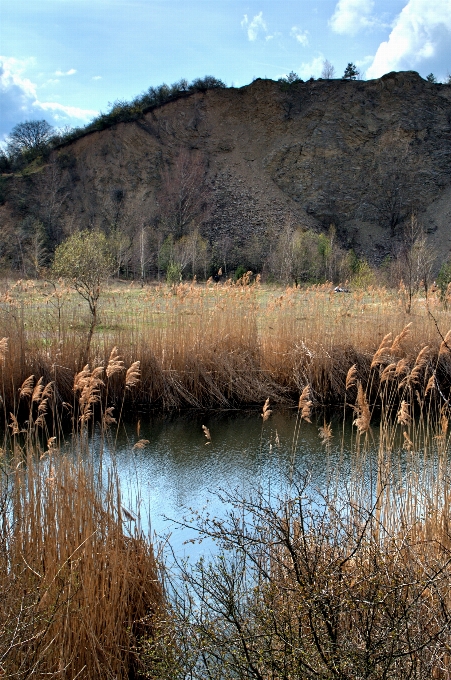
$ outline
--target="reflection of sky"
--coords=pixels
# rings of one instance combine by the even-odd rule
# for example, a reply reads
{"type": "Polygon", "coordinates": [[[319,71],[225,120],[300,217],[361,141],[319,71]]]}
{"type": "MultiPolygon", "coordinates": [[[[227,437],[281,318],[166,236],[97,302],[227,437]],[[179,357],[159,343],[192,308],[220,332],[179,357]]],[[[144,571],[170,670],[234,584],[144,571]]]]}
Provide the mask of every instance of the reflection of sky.
{"type": "Polygon", "coordinates": [[[197,536],[193,529],[180,529],[175,522],[191,515],[190,510],[209,512],[212,517],[224,517],[225,506],[217,497],[218,491],[246,493],[252,488],[260,487],[272,495],[283,492],[289,475],[292,453],[295,449],[295,467],[298,472],[310,472],[312,487],[325,488],[328,477],[333,477],[337,470],[349,471],[349,462],[340,453],[341,429],[338,422],[332,427],[336,431],[331,452],[327,454],[318,437],[318,425],[303,422],[294,443],[296,412],[275,413],[263,426],[259,411],[212,414],[187,413],[176,417],[142,417],[139,437],[136,426],[130,425],[117,440],[116,461],[122,487],[124,505],[135,512],[140,507],[143,529],[161,536],[170,533],[170,541],[177,554],[198,554],[201,549],[190,544],[184,548],[184,541],[197,536]],[[142,450],[132,450],[137,439],[147,439],[150,443],[142,450]],[[201,425],[206,425],[211,431],[211,444],[207,444],[201,425]]]}

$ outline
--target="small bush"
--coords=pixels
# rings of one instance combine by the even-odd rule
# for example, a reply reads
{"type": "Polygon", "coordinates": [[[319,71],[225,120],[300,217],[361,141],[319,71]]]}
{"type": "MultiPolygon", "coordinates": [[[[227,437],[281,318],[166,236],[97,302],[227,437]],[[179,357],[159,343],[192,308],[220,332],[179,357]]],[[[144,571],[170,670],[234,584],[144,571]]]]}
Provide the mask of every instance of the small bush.
{"type": "Polygon", "coordinates": [[[242,265],[239,265],[235,271],[234,278],[235,281],[237,281],[243,277],[246,273],[247,272],[247,268],[242,265]]]}
{"type": "Polygon", "coordinates": [[[441,300],[444,301],[448,290],[448,287],[451,282],[451,260],[446,260],[442,265],[439,272],[437,279],[437,284],[439,288],[441,300]]]}
{"type": "Polygon", "coordinates": [[[177,284],[182,281],[182,270],[180,264],[172,262],[168,265],[166,272],[166,280],[169,285],[177,284]]]}

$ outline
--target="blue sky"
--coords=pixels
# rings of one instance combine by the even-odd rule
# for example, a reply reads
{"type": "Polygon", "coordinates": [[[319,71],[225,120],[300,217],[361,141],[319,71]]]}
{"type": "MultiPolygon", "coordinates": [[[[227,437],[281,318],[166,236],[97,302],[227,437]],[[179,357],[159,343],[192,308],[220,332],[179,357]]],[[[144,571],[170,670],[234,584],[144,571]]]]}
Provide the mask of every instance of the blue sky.
{"type": "Polygon", "coordinates": [[[355,62],[365,78],[374,78],[393,70],[416,70],[424,77],[431,72],[443,81],[451,71],[451,0],[64,0],[0,0],[0,140],[20,121],[41,118],[58,127],[82,125],[116,99],[130,99],[153,85],[213,75],[236,87],[250,83],[254,77],[278,78],[294,70],[304,79],[320,76],[325,58],[335,67],[336,77],[341,77],[348,62],[355,62]]]}

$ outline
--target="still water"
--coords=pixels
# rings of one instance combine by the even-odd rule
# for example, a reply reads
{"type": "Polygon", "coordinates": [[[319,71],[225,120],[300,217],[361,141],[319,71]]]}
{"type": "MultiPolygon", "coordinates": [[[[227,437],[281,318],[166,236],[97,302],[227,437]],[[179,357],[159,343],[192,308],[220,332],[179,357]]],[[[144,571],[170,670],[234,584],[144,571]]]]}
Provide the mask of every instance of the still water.
{"type": "MultiPolygon", "coordinates": [[[[333,423],[334,437],[327,452],[318,435],[318,427],[325,421],[302,423],[296,437],[296,411],[275,412],[264,425],[259,410],[251,411],[208,413],[191,412],[175,416],[141,416],[139,430],[137,423],[122,426],[116,445],[107,450],[105,463],[114,462],[118,470],[125,506],[135,513],[140,510],[143,530],[161,537],[170,534],[170,544],[178,555],[200,551],[185,542],[196,535],[192,528],[183,528],[178,524],[190,515],[190,509],[209,512],[211,516],[222,517],[227,507],[218,498],[218,492],[237,492],[246,495],[258,486],[274,496],[286,487],[293,461],[296,472],[309,473],[313,487],[323,489],[339,470],[345,477],[349,468],[349,454],[343,451],[341,425],[338,417],[333,423]],[[202,428],[204,424],[209,430],[212,442],[208,443],[202,428]],[[148,441],[142,449],[134,448],[135,443],[143,439],[148,441]]],[[[95,436],[92,441],[93,451],[97,449],[95,436]]]]}

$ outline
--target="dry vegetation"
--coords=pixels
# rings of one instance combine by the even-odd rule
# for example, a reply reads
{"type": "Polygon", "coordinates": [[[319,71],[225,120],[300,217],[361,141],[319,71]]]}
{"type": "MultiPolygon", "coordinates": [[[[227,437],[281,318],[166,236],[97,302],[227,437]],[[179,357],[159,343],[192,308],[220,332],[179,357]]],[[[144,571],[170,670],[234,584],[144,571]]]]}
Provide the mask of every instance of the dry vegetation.
{"type": "MultiPolygon", "coordinates": [[[[443,335],[450,327],[450,315],[436,293],[414,300],[411,314],[405,314],[405,290],[389,291],[382,287],[335,295],[330,284],[316,287],[276,289],[260,285],[204,284],[185,284],[169,287],[165,285],[140,287],[124,284],[110,287],[101,300],[98,325],[91,344],[89,363],[95,367],[107,361],[111,347],[116,345],[129,363],[135,359],[141,361],[142,381],[139,389],[133,392],[134,401],[153,408],[220,407],[261,402],[271,393],[273,402],[295,404],[305,384],[310,383],[315,401],[322,403],[343,403],[347,366],[357,364],[360,380],[368,379],[372,355],[383,336],[411,323],[410,333],[401,348],[410,366],[421,346],[429,345],[431,358],[437,355],[441,339],[429,310],[433,314],[443,335]]],[[[80,298],[60,285],[24,281],[13,284],[2,283],[0,317],[2,335],[9,338],[9,353],[3,365],[5,399],[11,411],[17,399],[17,389],[29,374],[54,382],[58,400],[70,402],[74,374],[82,368],[84,348],[89,327],[89,314],[80,298]]],[[[109,387],[110,399],[117,404],[122,400],[121,383],[109,387]]]]}
{"type": "MultiPolygon", "coordinates": [[[[406,317],[402,290],[394,293],[378,290],[335,295],[330,288],[272,290],[257,285],[215,285],[110,289],[104,300],[100,326],[94,335],[90,366],[79,365],[88,320],[68,290],[21,281],[3,290],[2,313],[5,337],[0,343],[5,434],[1,463],[1,501],[0,672],[4,677],[105,678],[247,678],[400,679],[450,679],[451,617],[451,560],[449,458],[449,376],[451,372],[451,333],[438,333],[450,325],[446,305],[432,295],[427,302],[415,299],[411,314],[406,317]],[[95,417],[99,418],[100,447],[120,420],[127,401],[167,407],[262,402],[262,438],[274,403],[291,400],[295,394],[298,408],[286,494],[275,502],[257,490],[252,498],[227,497],[232,509],[224,522],[216,517],[200,519],[199,534],[213,536],[220,544],[219,558],[211,565],[205,559],[192,568],[179,564],[178,576],[167,574],[164,595],[151,547],[122,505],[115,471],[94,468],[86,434],[95,417]],[[339,399],[353,420],[352,473],[345,490],[333,479],[323,498],[296,476],[297,440],[317,401],[339,399]],[[62,453],[60,420],[61,408],[69,410],[74,423],[72,450],[62,453]]],[[[318,433],[327,453],[337,432],[326,421],[318,433]]]]}
{"type": "MultiPolygon", "coordinates": [[[[449,679],[451,675],[451,600],[449,586],[451,575],[450,488],[449,479],[449,402],[446,398],[431,399],[431,393],[439,388],[435,377],[427,379],[427,349],[422,349],[409,370],[403,356],[389,363],[378,393],[383,416],[376,415],[369,401],[371,385],[360,382],[354,365],[347,374],[347,392],[353,407],[356,434],[353,442],[351,475],[344,486],[338,470],[323,494],[312,488],[308,478],[295,476],[296,441],[304,421],[310,421],[312,404],[307,386],[300,397],[293,443],[293,464],[285,494],[274,499],[258,488],[250,497],[224,492],[229,508],[226,519],[201,517],[196,521],[200,536],[214,538],[218,544],[218,556],[212,563],[201,559],[195,566],[179,565],[184,578],[173,581],[175,609],[174,628],[178,636],[181,664],[196,678],[260,678],[354,680],[358,678],[404,680],[449,679]]],[[[373,369],[386,357],[398,353],[409,335],[406,328],[389,342],[386,337],[373,357],[373,369]]],[[[327,452],[336,433],[326,421],[319,434],[327,452]]],[[[440,349],[442,359],[449,362],[451,350],[445,342],[440,349]]],[[[267,400],[262,411],[263,430],[271,412],[267,400]]],[[[158,650],[158,637],[149,643],[149,650],[158,650]]],[[[162,670],[171,678],[170,663],[162,670]]]]}
{"type": "MultiPolygon", "coordinates": [[[[140,518],[131,514],[122,504],[118,477],[114,469],[103,470],[102,457],[94,464],[88,445],[87,432],[95,404],[102,409],[102,441],[108,436],[110,426],[116,422],[111,408],[103,408],[99,389],[115,376],[121,375],[126,390],[135,387],[139,379],[139,366],[136,361],[127,369],[114,348],[106,369],[85,369],[74,377],[74,400],[78,406],[71,447],[63,451],[58,444],[62,434],[57,430],[49,437],[45,416],[55,410],[54,385],[29,376],[20,387],[16,412],[4,417],[8,424],[0,459],[0,568],[2,575],[0,586],[0,677],[16,678],[111,679],[129,678],[140,666],[137,649],[141,636],[151,639],[157,621],[164,611],[163,595],[152,545],[140,530],[140,518]],[[22,407],[26,420],[19,415],[22,407]]],[[[0,344],[3,361],[8,353],[8,344],[4,338],[0,344]]]]}

